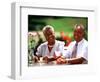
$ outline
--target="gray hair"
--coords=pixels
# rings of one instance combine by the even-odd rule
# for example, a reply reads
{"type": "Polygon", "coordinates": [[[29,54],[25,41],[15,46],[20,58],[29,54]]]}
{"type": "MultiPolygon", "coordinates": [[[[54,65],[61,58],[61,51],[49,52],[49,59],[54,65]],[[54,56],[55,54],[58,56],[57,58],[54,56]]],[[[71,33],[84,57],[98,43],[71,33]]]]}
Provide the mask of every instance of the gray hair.
{"type": "Polygon", "coordinates": [[[76,24],[74,27],[75,30],[79,25],[84,31],[85,29],[85,27],[81,24],[76,24]]]}
{"type": "Polygon", "coordinates": [[[42,32],[43,31],[44,34],[46,30],[51,29],[54,33],[54,29],[53,26],[49,25],[47,25],[43,28],[42,32]]]}

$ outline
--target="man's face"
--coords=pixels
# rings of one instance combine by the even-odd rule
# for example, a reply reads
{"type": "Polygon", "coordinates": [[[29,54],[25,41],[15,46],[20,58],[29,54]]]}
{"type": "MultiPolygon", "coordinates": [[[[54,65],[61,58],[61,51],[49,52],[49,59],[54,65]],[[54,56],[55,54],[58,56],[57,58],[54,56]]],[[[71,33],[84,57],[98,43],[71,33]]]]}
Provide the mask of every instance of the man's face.
{"type": "Polygon", "coordinates": [[[77,26],[74,31],[74,39],[78,42],[82,40],[84,35],[84,30],[79,26],[77,26]]]}
{"type": "Polygon", "coordinates": [[[54,32],[50,29],[49,29],[47,30],[46,30],[44,34],[46,39],[47,40],[49,45],[53,45],[55,42],[55,36],[54,32]]]}

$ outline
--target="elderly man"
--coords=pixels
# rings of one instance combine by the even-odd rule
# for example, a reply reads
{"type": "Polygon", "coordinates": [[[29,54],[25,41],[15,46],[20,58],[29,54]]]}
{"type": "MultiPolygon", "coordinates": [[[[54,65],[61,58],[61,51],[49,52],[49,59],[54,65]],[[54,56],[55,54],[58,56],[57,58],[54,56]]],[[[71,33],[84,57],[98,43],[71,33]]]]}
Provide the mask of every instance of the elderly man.
{"type": "Polygon", "coordinates": [[[56,60],[58,54],[60,57],[62,50],[63,52],[64,42],[58,41],[55,39],[55,35],[54,28],[52,26],[48,25],[44,27],[43,29],[43,33],[46,39],[46,42],[45,42],[38,47],[37,50],[36,55],[39,57],[43,57],[43,61],[44,59],[45,63],[48,63],[50,61],[56,60]]]}
{"type": "Polygon", "coordinates": [[[79,24],[76,24],[74,30],[74,35],[73,33],[74,37],[75,41],[74,41],[71,43],[70,44],[68,47],[67,51],[64,53],[63,54],[63,58],[61,58],[57,59],[57,63],[60,64],[66,63],[69,64],[78,64],[87,63],[88,59],[87,57],[88,55],[88,43],[84,38],[85,31],[84,30],[84,26],[81,24],[77,25],[79,24]]]}

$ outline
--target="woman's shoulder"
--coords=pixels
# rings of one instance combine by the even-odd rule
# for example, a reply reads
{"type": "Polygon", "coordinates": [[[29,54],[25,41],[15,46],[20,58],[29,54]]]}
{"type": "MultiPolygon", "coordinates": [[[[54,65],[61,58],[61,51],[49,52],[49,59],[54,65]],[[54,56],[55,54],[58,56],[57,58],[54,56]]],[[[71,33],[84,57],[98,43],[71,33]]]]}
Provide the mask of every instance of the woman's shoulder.
{"type": "Polygon", "coordinates": [[[62,41],[60,41],[56,40],[56,43],[61,45],[65,45],[66,44],[62,41]]]}
{"type": "Polygon", "coordinates": [[[41,46],[38,47],[43,47],[47,45],[47,42],[45,42],[39,45],[41,46]]]}

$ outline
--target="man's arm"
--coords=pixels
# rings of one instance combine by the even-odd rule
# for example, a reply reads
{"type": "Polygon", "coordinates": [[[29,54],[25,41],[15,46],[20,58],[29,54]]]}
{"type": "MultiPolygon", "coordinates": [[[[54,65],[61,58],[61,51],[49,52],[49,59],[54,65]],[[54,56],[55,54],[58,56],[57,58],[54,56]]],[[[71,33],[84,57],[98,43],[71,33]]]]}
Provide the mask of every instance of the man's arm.
{"type": "Polygon", "coordinates": [[[81,64],[85,61],[87,60],[82,57],[80,57],[78,58],[66,59],[66,63],[71,64],[81,64]]]}
{"type": "Polygon", "coordinates": [[[88,61],[82,57],[77,57],[79,58],[73,58],[69,59],[63,58],[59,58],[55,61],[57,61],[57,64],[81,64],[85,61],[88,61]]]}

